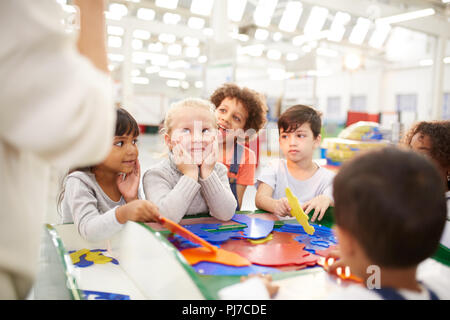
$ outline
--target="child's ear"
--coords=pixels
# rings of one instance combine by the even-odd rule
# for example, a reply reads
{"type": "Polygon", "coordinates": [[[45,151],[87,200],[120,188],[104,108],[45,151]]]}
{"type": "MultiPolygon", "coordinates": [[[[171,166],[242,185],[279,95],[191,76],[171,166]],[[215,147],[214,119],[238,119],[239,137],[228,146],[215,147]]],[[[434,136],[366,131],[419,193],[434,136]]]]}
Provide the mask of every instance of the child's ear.
{"type": "Polygon", "coordinates": [[[165,143],[169,149],[170,150],[172,150],[172,145],[171,138],[167,133],[165,134],[164,135],[164,139],[165,143]]]}
{"type": "Polygon", "coordinates": [[[314,139],[314,147],[316,148],[320,146],[321,142],[321,134],[317,134],[319,135],[314,139]]]}

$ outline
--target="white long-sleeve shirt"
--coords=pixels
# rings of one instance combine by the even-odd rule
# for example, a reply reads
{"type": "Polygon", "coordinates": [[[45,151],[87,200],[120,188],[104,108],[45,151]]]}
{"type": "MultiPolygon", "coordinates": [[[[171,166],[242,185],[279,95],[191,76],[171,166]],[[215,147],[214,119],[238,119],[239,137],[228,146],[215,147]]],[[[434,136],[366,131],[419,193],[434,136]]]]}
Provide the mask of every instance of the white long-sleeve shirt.
{"type": "Polygon", "coordinates": [[[0,5],[0,89],[0,201],[2,205],[0,211],[0,298],[24,298],[32,284],[37,270],[40,238],[48,198],[50,167],[63,168],[82,166],[99,162],[107,155],[113,138],[115,117],[110,80],[107,75],[99,71],[84,57],[79,54],[76,47],[76,37],[65,33],[61,22],[63,9],[53,0],[30,1],[24,0],[1,0],[0,5]]]}

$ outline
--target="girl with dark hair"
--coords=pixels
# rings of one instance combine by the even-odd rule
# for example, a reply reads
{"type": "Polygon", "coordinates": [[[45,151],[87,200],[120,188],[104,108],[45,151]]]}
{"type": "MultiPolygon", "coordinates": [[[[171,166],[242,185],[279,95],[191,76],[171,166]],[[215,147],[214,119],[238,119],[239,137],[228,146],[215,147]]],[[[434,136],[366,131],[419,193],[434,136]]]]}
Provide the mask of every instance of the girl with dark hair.
{"type": "Polygon", "coordinates": [[[112,148],[108,156],[100,164],[86,168],[72,170],[65,180],[65,187],[60,196],[59,203],[62,208],[62,223],[75,223],[81,236],[89,241],[100,241],[108,238],[120,230],[127,221],[135,221],[142,222],[157,221],[159,217],[159,212],[156,206],[139,195],[140,169],[138,158],[137,138],[139,134],[139,128],[134,118],[124,109],[118,107],[115,135],[112,148]]]}

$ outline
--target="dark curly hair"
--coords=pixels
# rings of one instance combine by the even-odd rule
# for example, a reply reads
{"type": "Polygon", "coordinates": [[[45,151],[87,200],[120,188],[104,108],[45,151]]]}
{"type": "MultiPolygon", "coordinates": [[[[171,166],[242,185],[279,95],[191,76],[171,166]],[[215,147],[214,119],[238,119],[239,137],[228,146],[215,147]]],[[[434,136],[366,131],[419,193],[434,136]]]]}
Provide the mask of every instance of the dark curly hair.
{"type": "Polygon", "coordinates": [[[255,130],[257,132],[265,126],[266,120],[267,106],[265,102],[265,98],[260,94],[255,91],[245,87],[242,88],[233,83],[226,83],[214,91],[210,98],[211,101],[217,108],[225,98],[235,98],[243,104],[248,113],[248,117],[244,127],[244,131],[251,129],[255,130]]]}
{"type": "Polygon", "coordinates": [[[442,171],[447,172],[450,170],[450,121],[422,121],[415,124],[408,132],[405,136],[402,142],[408,146],[410,146],[413,136],[419,133],[429,137],[431,140],[431,147],[429,156],[431,156],[437,163],[440,167],[442,171]]]}

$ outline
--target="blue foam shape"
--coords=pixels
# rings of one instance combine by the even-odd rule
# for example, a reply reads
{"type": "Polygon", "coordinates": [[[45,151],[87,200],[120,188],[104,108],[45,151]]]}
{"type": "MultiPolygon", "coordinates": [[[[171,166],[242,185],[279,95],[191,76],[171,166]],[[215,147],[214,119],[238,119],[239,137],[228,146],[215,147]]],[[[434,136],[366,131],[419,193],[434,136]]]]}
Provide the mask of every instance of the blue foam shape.
{"type": "Polygon", "coordinates": [[[266,238],[273,230],[274,225],[274,221],[265,220],[257,218],[250,217],[246,215],[242,214],[235,214],[231,220],[237,222],[246,224],[248,227],[243,230],[244,238],[253,239],[253,240],[266,238]]]}
{"type": "Polygon", "coordinates": [[[89,299],[90,295],[91,297],[92,295],[95,300],[130,300],[130,296],[121,294],[105,292],[86,290],[82,290],[85,299],[89,299]]]}
{"type": "Polygon", "coordinates": [[[220,224],[193,224],[191,225],[184,225],[184,227],[193,233],[205,240],[213,244],[219,244],[224,242],[232,238],[241,238],[242,236],[239,231],[234,231],[212,232],[206,231],[206,229],[213,229],[218,230],[220,224]]]}
{"type": "MultiPolygon", "coordinates": [[[[310,224],[315,228],[314,236],[313,234],[312,237],[316,237],[318,239],[333,243],[333,244],[337,244],[337,241],[335,236],[333,232],[330,228],[327,227],[314,224],[310,224]]],[[[298,233],[303,235],[307,235],[302,226],[298,224],[284,224],[283,226],[277,229],[277,231],[283,232],[298,233]]]]}
{"type": "Polygon", "coordinates": [[[197,273],[204,275],[211,275],[234,276],[232,275],[241,276],[245,276],[245,275],[261,273],[263,274],[270,273],[276,273],[280,272],[280,270],[273,268],[255,265],[240,267],[232,266],[210,262],[201,261],[193,266],[197,273]]]}

